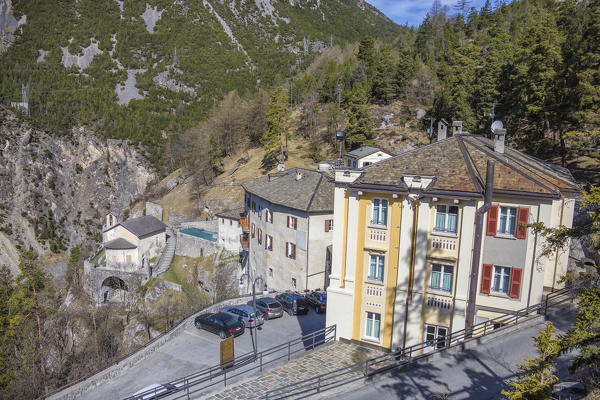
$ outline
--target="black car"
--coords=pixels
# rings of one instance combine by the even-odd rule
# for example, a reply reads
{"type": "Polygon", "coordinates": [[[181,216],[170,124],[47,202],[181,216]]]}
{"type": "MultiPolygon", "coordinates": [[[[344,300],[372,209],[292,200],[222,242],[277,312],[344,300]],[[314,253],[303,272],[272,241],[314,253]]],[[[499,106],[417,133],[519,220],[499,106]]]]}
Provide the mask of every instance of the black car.
{"type": "Polygon", "coordinates": [[[309,310],[308,304],[305,299],[305,297],[298,293],[292,292],[286,292],[276,296],[276,300],[280,302],[284,310],[290,315],[294,315],[307,314],[309,310]]]}
{"type": "Polygon", "coordinates": [[[219,335],[223,339],[232,335],[236,337],[244,333],[245,327],[244,323],[240,321],[236,318],[229,314],[220,312],[218,313],[214,313],[202,314],[195,318],[195,324],[196,328],[209,331],[219,335]]]}
{"type": "Polygon", "coordinates": [[[322,292],[314,291],[306,295],[306,300],[310,306],[314,308],[317,313],[320,313],[326,311],[327,294],[322,292]]]}

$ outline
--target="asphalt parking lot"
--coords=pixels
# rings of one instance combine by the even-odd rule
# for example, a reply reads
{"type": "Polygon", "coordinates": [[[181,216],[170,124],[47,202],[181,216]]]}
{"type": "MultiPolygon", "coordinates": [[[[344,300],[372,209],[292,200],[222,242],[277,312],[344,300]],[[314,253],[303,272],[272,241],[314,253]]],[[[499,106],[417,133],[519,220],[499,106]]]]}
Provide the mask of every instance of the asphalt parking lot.
{"type": "MultiPolygon", "coordinates": [[[[190,326],[147,358],[121,374],[108,383],[86,393],[85,398],[93,400],[108,399],[122,399],[151,384],[168,382],[206,368],[219,364],[219,347],[220,339],[218,335],[190,326]]],[[[284,312],[283,317],[271,320],[266,320],[263,326],[257,332],[258,351],[264,350],[311,333],[318,330],[325,328],[325,314],[317,314],[311,309],[307,315],[291,316],[284,312]]],[[[251,352],[253,348],[250,330],[246,329],[244,334],[234,339],[235,353],[236,357],[251,352]]]]}

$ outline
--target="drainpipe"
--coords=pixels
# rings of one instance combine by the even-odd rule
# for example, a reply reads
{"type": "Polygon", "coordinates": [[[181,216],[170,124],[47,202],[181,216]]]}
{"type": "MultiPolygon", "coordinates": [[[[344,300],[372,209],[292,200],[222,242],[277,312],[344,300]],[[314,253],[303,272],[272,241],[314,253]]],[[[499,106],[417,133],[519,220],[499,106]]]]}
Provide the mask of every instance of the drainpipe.
{"type": "MultiPolygon", "coordinates": [[[[554,292],[555,290],[556,277],[559,258],[559,251],[560,250],[556,249],[556,253],[554,267],[553,276],[552,287],[551,291],[554,292]]],[[[565,199],[563,198],[562,198],[560,219],[559,226],[562,227],[563,225],[563,220],[565,203],[565,199]]]]}
{"type": "Polygon", "coordinates": [[[403,343],[402,348],[406,348],[407,328],[409,309],[409,305],[412,299],[412,295],[414,282],[414,273],[416,253],[416,248],[418,220],[418,214],[421,196],[412,197],[408,196],[407,198],[410,202],[413,209],[413,215],[411,237],[411,247],[408,282],[407,289],[407,296],[405,304],[404,322],[403,343]]]}
{"type": "Polygon", "coordinates": [[[481,252],[484,218],[485,213],[491,208],[494,178],[494,161],[488,159],[486,173],[486,184],[484,196],[484,205],[477,210],[476,215],[475,237],[474,242],[470,278],[469,291],[466,314],[465,325],[466,335],[470,336],[470,329],[474,326],[475,308],[475,303],[477,292],[477,285],[481,252]]]}
{"type": "Polygon", "coordinates": [[[308,289],[308,283],[309,271],[308,273],[309,265],[309,243],[310,223],[310,215],[307,211],[307,223],[306,244],[306,275],[305,290],[305,294],[308,289]]]}
{"type": "MultiPolygon", "coordinates": [[[[534,244],[530,276],[528,293],[527,304],[527,309],[528,311],[530,305],[531,295],[533,277],[535,266],[536,256],[537,242],[538,236],[537,231],[534,236],[534,244]]],[[[537,216],[536,222],[539,222],[541,205],[538,205],[537,216]]]]}

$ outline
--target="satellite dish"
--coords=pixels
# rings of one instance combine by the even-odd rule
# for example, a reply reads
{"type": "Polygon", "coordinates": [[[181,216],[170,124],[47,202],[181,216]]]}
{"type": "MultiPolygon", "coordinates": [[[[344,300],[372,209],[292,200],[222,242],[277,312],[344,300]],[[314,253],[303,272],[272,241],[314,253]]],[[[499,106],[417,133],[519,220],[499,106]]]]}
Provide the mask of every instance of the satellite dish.
{"type": "Polygon", "coordinates": [[[497,120],[493,122],[491,126],[491,132],[493,133],[498,129],[503,129],[503,123],[499,120],[497,120]]]}
{"type": "Polygon", "coordinates": [[[285,169],[284,165],[280,163],[279,165],[278,163],[277,169],[279,172],[283,172],[285,169]]]}

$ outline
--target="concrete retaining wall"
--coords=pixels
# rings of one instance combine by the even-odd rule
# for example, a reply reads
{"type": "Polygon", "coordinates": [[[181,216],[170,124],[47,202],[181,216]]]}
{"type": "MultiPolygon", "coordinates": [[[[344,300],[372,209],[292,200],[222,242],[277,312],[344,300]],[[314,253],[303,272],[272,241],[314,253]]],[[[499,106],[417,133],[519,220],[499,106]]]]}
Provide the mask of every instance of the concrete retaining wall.
{"type": "Polygon", "coordinates": [[[205,257],[217,254],[220,248],[217,243],[206,240],[190,235],[182,233],[178,231],[177,234],[177,242],[175,254],[179,256],[184,256],[193,258],[197,258],[203,256],[205,257]]]}
{"type": "Polygon", "coordinates": [[[212,220],[204,221],[200,221],[182,222],[179,226],[181,229],[186,228],[191,228],[191,227],[203,229],[213,232],[218,232],[218,219],[214,219],[212,220]]]}
{"type": "Polygon", "coordinates": [[[224,307],[230,305],[246,304],[253,296],[245,296],[239,298],[227,300],[211,305],[187,318],[179,324],[161,336],[153,342],[119,362],[103,370],[81,382],[48,397],[48,399],[55,400],[71,400],[85,398],[86,393],[101,385],[107,384],[112,379],[122,374],[125,370],[135,367],[136,364],[149,357],[163,345],[189,327],[193,327],[195,317],[201,313],[208,312],[215,312],[224,307]]]}

